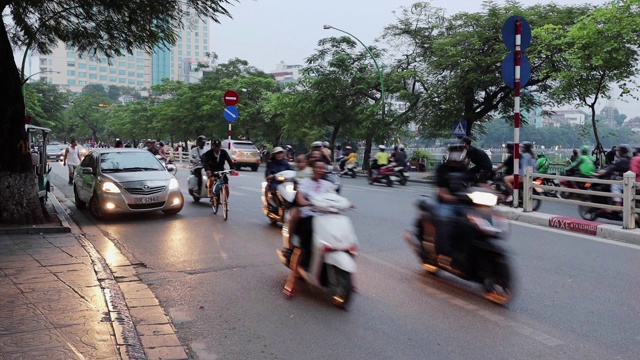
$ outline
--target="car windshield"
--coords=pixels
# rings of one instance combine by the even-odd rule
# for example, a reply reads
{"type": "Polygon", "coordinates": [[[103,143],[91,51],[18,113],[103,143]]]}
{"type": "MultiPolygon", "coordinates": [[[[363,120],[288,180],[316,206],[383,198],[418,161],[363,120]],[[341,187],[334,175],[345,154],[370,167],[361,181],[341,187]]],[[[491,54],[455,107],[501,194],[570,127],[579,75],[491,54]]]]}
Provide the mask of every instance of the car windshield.
{"type": "Polygon", "coordinates": [[[149,152],[109,152],[100,155],[100,163],[101,171],[105,173],[112,172],[122,172],[145,171],[164,171],[162,164],[149,152]]]}
{"type": "Polygon", "coordinates": [[[61,150],[55,145],[47,145],[46,150],[48,152],[58,152],[61,150]]]}
{"type": "Polygon", "coordinates": [[[57,146],[59,150],[65,150],[67,147],[67,145],[59,144],[61,145],[54,145],[57,146]]]}
{"type": "Polygon", "coordinates": [[[254,144],[250,143],[241,143],[235,142],[234,144],[233,142],[233,147],[240,150],[253,150],[257,151],[257,149],[254,144]]]}

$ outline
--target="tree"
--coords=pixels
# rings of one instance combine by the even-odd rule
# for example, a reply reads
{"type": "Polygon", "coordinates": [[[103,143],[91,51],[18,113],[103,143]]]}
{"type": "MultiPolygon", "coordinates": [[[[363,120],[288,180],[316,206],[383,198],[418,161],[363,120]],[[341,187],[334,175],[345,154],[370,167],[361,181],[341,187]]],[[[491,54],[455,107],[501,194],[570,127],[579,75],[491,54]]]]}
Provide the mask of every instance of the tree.
{"type": "MultiPolygon", "coordinates": [[[[575,22],[575,18],[587,12],[590,8],[586,6],[562,6],[551,4],[523,7],[518,3],[510,1],[503,5],[488,1],[483,3],[483,11],[475,13],[463,12],[446,17],[444,9],[436,8],[425,2],[420,2],[402,10],[396,23],[386,27],[383,38],[389,42],[399,44],[396,52],[405,57],[415,70],[415,77],[423,93],[414,114],[422,130],[433,138],[451,135],[451,127],[454,120],[467,119],[467,134],[471,135],[476,124],[513,113],[513,91],[504,84],[501,75],[501,63],[508,52],[501,38],[501,31],[504,21],[513,14],[519,14],[526,18],[533,30],[549,23],[567,27],[575,22]]],[[[552,72],[558,65],[554,58],[557,49],[542,41],[534,30],[532,43],[527,52],[531,65],[531,78],[526,86],[529,91],[521,95],[522,107],[534,107],[542,102],[542,97],[533,95],[549,92],[548,82],[552,72]]]]}
{"type": "Polygon", "coordinates": [[[69,93],[60,91],[57,86],[50,84],[43,80],[41,81],[26,83],[25,88],[26,93],[37,95],[37,106],[34,102],[32,105],[27,104],[27,116],[37,113],[34,124],[52,128],[54,136],[65,136],[64,132],[59,131],[59,127],[64,117],[64,107],[68,104],[69,93]],[[35,106],[39,107],[39,110],[33,107],[35,106]]]}
{"type": "Polygon", "coordinates": [[[639,58],[638,49],[640,36],[640,2],[636,0],[618,0],[597,9],[582,18],[566,32],[557,26],[549,25],[542,29],[545,40],[559,49],[564,49],[556,55],[562,65],[554,74],[553,89],[549,95],[559,103],[573,103],[577,101],[591,110],[591,124],[596,143],[595,151],[601,155],[605,152],[599,135],[596,114],[596,106],[600,98],[610,98],[613,83],[621,90],[623,96],[632,94],[630,84],[634,84],[633,79],[638,73],[637,62],[639,58]]]}
{"type": "MultiPolygon", "coordinates": [[[[43,54],[49,54],[59,39],[77,52],[93,56],[104,56],[109,59],[127,53],[131,54],[135,49],[142,49],[151,53],[157,44],[175,44],[180,28],[184,27],[181,20],[191,10],[183,6],[180,0],[165,0],[160,7],[156,1],[146,0],[132,1],[92,0],[5,0],[0,3],[0,9],[3,14],[0,32],[0,81],[2,87],[0,93],[0,140],[0,195],[0,201],[3,205],[0,211],[0,223],[36,223],[44,220],[36,194],[33,190],[36,186],[28,147],[24,145],[28,140],[24,125],[25,105],[21,90],[22,80],[14,61],[13,47],[34,49],[43,54]]],[[[200,16],[218,21],[220,16],[229,15],[226,6],[231,0],[192,0],[187,3],[200,16]]]]}

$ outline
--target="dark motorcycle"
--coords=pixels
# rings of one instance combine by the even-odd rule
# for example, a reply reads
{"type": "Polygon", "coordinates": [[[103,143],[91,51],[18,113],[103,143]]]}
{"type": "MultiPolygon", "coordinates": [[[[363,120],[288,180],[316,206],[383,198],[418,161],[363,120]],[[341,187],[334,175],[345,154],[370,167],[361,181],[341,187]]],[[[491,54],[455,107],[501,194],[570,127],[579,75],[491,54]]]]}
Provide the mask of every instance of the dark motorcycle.
{"type": "Polygon", "coordinates": [[[477,188],[472,191],[456,195],[465,206],[460,206],[455,225],[456,234],[454,239],[436,239],[438,225],[441,221],[438,212],[439,202],[435,197],[423,196],[416,204],[419,210],[415,232],[403,234],[405,239],[418,256],[424,269],[431,274],[444,270],[462,279],[482,284],[486,291],[485,297],[491,301],[503,305],[507,304],[513,296],[514,286],[514,278],[507,253],[503,245],[505,235],[508,231],[508,221],[493,213],[492,209],[497,202],[497,196],[490,192],[477,188]],[[449,241],[452,246],[443,246],[442,241],[449,241]]]}
{"type": "MultiPolygon", "coordinates": [[[[554,179],[544,178],[537,178],[535,179],[534,180],[534,184],[537,185],[551,186],[560,188],[560,184],[555,181],[554,179]]],[[[547,196],[548,197],[559,197],[558,192],[559,194],[559,190],[543,189],[543,195],[547,196]]]]}
{"type": "MultiPolygon", "coordinates": [[[[580,217],[584,219],[584,220],[593,221],[599,218],[617,221],[623,221],[623,215],[621,211],[608,211],[605,209],[584,205],[579,205],[578,210],[580,217]]],[[[612,197],[592,195],[582,195],[581,201],[605,205],[615,205],[612,197]]],[[[605,184],[585,183],[584,188],[587,190],[601,192],[611,192],[611,185],[605,184]]],[[[636,215],[636,226],[640,228],[640,216],[636,215]]],[[[640,200],[636,200],[636,207],[640,206],[640,200]]]]}
{"type": "MultiPolygon", "coordinates": [[[[498,203],[504,205],[513,206],[513,201],[507,201],[508,196],[513,196],[513,190],[503,181],[504,176],[498,175],[493,170],[490,175],[491,180],[489,183],[490,188],[499,194],[498,203]]],[[[519,195],[518,199],[519,203],[519,207],[523,207],[523,178],[521,175],[519,186],[519,195]]],[[[540,185],[534,181],[532,185],[532,189],[533,195],[542,195],[545,191],[541,188],[537,186],[540,185]]],[[[532,199],[533,202],[532,207],[532,211],[537,211],[541,205],[541,201],[538,199],[532,199]]]]}

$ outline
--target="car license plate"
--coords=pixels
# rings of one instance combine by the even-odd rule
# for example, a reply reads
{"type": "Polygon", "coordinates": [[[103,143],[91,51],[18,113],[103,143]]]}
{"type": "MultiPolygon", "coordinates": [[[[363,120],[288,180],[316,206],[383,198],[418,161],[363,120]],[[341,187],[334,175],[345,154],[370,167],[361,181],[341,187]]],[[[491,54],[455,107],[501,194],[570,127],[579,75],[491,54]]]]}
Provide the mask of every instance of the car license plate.
{"type": "Polygon", "coordinates": [[[134,203],[137,204],[143,204],[150,203],[159,202],[159,197],[155,196],[151,196],[147,197],[140,197],[134,198],[134,203]]]}

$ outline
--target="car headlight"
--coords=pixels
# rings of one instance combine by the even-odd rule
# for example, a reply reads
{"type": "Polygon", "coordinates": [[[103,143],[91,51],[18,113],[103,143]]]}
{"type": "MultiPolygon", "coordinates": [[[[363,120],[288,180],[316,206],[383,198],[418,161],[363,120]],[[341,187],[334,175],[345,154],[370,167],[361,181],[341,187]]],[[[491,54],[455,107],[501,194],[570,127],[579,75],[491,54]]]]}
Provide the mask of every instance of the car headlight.
{"type": "Polygon", "coordinates": [[[102,184],[102,190],[107,193],[118,193],[122,192],[120,190],[114,183],[110,182],[105,182],[103,183],[102,184]]]}
{"type": "Polygon", "coordinates": [[[177,180],[175,178],[171,178],[169,184],[169,190],[174,190],[179,188],[179,184],[177,180]]]}

